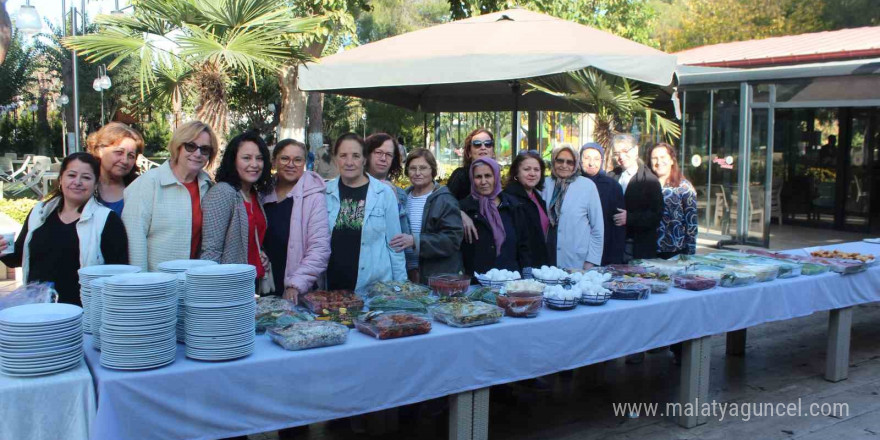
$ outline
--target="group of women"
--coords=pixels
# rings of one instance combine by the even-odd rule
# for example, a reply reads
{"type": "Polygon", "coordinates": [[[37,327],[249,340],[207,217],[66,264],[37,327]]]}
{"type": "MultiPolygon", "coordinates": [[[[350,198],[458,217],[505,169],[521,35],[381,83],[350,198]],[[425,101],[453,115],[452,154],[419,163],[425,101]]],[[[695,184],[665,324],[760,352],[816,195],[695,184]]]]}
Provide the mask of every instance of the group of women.
{"type": "MultiPolygon", "coordinates": [[[[479,128],[466,137],[463,166],[452,173],[448,187],[437,183],[438,163],[429,149],[416,148],[403,158],[395,138],[381,132],[363,139],[352,132],[339,137],[330,151],[340,176],[327,182],[306,168],[307,146],[295,140],[280,141],[271,152],[259,134],[248,132],[229,140],[212,180],[207,172],[219,155],[218,138],[204,122],[191,121],[176,128],[168,145],[170,159],[139,176],[136,159],[143,150],[143,139],[137,131],[121,123],[110,123],[89,137],[89,153],[73,153],[62,161],[57,190],[33,208],[14,244],[0,240],[0,250],[15,246],[1,261],[10,266],[23,266],[25,282],[53,282],[62,302],[79,303],[77,269],[94,264],[133,264],[153,272],[163,261],[197,258],[252,265],[257,269],[256,292],[279,295],[294,301],[313,288],[360,290],[373,282],[394,280],[426,283],[431,275],[442,273],[480,273],[496,268],[520,271],[545,264],[577,269],[608,263],[614,228],[607,215],[622,198],[594,169],[601,163],[602,147],[588,143],[579,153],[569,146],[556,147],[551,154],[550,177],[546,177],[545,163],[536,151],[524,151],[515,157],[505,182],[496,156],[493,133],[479,128]],[[404,190],[392,182],[404,172],[412,185],[404,190]]],[[[660,227],[660,252],[674,252],[682,242],[676,222],[689,221],[692,186],[678,173],[674,150],[669,145],[651,150],[655,169],[662,173],[669,221],[660,227]]]]}

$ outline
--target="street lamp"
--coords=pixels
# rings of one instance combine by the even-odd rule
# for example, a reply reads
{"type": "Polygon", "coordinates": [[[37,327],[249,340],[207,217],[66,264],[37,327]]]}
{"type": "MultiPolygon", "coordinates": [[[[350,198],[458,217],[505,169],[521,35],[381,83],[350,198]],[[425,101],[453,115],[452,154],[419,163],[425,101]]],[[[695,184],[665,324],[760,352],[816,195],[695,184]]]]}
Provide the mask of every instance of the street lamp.
{"type": "Polygon", "coordinates": [[[106,66],[103,65],[99,67],[99,76],[95,78],[92,85],[94,90],[100,92],[101,96],[101,122],[103,126],[105,123],[105,110],[104,105],[103,94],[104,90],[109,90],[112,84],[112,81],[106,73],[106,66]]]}
{"type": "Polygon", "coordinates": [[[366,121],[367,117],[366,113],[363,113],[361,117],[363,122],[363,130],[364,136],[362,137],[366,138],[366,121]]]}
{"type": "Polygon", "coordinates": [[[62,118],[62,142],[63,156],[66,157],[67,155],[67,146],[66,123],[66,114],[63,107],[69,103],[69,97],[62,93],[56,101],[56,105],[59,107],[62,118]]]}
{"type": "Polygon", "coordinates": [[[41,30],[42,25],[40,16],[35,7],[30,5],[30,0],[28,0],[25,5],[21,6],[18,12],[16,23],[17,28],[23,33],[27,35],[33,35],[39,33],[41,30]]]}

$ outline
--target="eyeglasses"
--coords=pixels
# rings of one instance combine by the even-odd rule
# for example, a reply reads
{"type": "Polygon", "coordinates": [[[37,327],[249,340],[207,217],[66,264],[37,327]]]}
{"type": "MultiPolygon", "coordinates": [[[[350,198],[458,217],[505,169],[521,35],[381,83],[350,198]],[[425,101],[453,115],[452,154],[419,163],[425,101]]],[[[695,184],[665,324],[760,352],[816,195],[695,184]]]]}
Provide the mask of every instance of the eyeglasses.
{"type": "Polygon", "coordinates": [[[495,144],[493,140],[487,140],[483,141],[477,140],[472,140],[471,143],[472,146],[478,148],[485,148],[489,149],[493,148],[495,144]]]}
{"type": "Polygon", "coordinates": [[[287,166],[292,162],[296,167],[302,166],[305,162],[305,158],[301,157],[291,157],[283,156],[278,158],[278,161],[281,166],[287,166]]]}
{"type": "Polygon", "coordinates": [[[518,155],[532,154],[539,154],[538,150],[532,149],[528,149],[530,150],[520,150],[518,153],[518,155]]]}
{"type": "Polygon", "coordinates": [[[613,156],[615,157],[619,157],[622,155],[627,154],[637,147],[636,146],[632,146],[629,148],[625,149],[621,151],[614,151],[613,156]]]}
{"type": "Polygon", "coordinates": [[[212,153],[213,149],[210,145],[201,146],[193,142],[184,142],[182,145],[187,152],[192,153],[199,150],[202,156],[208,156],[212,153]]]}
{"type": "Polygon", "coordinates": [[[558,158],[554,160],[555,164],[561,166],[566,165],[564,166],[574,167],[575,165],[575,161],[570,159],[566,159],[558,158]]]}
{"type": "Polygon", "coordinates": [[[372,152],[373,155],[378,157],[379,158],[383,157],[387,160],[392,160],[393,158],[393,154],[391,153],[384,152],[380,150],[377,149],[372,152]]]}
{"type": "Polygon", "coordinates": [[[408,168],[408,172],[412,174],[416,174],[417,173],[422,174],[427,173],[431,171],[431,168],[428,166],[412,166],[408,168]]]}

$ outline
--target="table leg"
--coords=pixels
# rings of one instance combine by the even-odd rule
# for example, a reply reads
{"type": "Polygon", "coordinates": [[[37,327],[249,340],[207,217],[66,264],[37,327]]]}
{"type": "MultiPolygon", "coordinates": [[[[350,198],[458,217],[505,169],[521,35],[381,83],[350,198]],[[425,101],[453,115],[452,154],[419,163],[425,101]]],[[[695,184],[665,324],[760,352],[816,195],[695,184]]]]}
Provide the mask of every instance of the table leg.
{"type": "Polygon", "coordinates": [[[489,388],[478,389],[478,390],[460,393],[449,396],[450,405],[449,428],[449,440],[488,440],[489,404],[489,388]]]}
{"type": "Polygon", "coordinates": [[[747,329],[742,329],[726,333],[726,354],[730,356],[745,356],[745,351],[747,336],[747,329]]]}
{"type": "Polygon", "coordinates": [[[848,370],[852,316],[852,307],[831,310],[829,314],[828,335],[826,361],[825,379],[832,382],[837,382],[846,379],[848,375],[848,370]]]}
{"type": "Polygon", "coordinates": [[[700,406],[708,403],[708,390],[710,367],[711,335],[683,342],[682,352],[681,391],[680,400],[681,410],[678,415],[678,425],[689,428],[706,423],[706,417],[700,416],[700,406]]]}

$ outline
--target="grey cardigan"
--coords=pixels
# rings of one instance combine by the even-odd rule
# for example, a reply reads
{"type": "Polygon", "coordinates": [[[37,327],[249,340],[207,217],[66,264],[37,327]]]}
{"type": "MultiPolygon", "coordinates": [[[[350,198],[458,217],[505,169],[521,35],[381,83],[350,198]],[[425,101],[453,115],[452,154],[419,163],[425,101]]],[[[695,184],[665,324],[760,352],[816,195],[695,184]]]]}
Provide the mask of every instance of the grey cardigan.
{"type": "MultiPolygon", "coordinates": [[[[202,200],[203,220],[201,252],[201,258],[215,261],[222,264],[248,264],[248,222],[247,213],[244,203],[244,197],[239,190],[224,182],[219,182],[207,192],[202,200]]],[[[257,203],[265,216],[261,202],[257,203]]]]}

